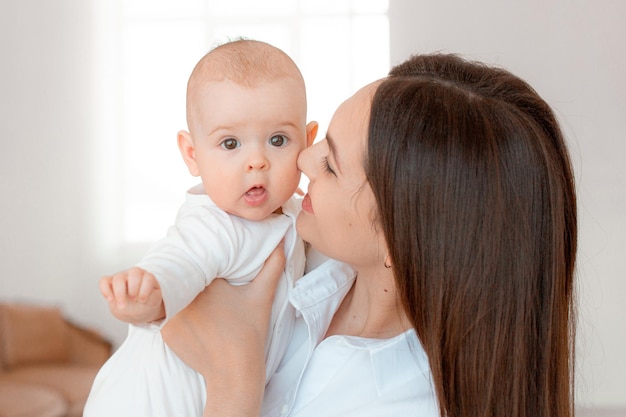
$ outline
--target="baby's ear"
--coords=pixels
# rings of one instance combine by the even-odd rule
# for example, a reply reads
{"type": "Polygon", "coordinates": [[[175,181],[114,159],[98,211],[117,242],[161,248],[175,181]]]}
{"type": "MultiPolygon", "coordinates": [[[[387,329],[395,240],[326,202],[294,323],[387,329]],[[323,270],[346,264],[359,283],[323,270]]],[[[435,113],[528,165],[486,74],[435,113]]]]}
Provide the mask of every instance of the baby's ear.
{"type": "Polygon", "coordinates": [[[306,146],[308,147],[312,145],[317,135],[318,130],[319,126],[317,122],[313,121],[307,124],[306,129],[306,146]]]}
{"type": "Polygon", "coordinates": [[[178,146],[184,161],[187,166],[189,171],[192,176],[196,177],[200,175],[195,156],[195,150],[192,137],[190,133],[186,131],[182,130],[178,133],[177,138],[178,146]]]}

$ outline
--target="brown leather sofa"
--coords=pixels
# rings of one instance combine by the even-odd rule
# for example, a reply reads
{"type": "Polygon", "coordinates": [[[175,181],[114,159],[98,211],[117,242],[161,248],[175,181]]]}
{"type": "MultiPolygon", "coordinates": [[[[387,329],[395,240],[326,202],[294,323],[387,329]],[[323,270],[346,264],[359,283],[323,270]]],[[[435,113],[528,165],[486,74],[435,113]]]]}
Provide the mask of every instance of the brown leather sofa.
{"type": "Polygon", "coordinates": [[[6,303],[0,305],[0,417],[80,417],[92,383],[98,370],[111,354],[111,344],[95,332],[79,327],[64,319],[58,308],[6,303]]]}

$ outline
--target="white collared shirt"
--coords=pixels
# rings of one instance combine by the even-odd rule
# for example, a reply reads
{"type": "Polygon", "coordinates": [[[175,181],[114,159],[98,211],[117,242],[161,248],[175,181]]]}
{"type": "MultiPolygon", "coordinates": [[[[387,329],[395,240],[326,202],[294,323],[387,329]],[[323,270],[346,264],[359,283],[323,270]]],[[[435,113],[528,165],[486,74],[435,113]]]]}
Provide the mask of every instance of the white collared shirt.
{"type": "Polygon", "coordinates": [[[413,329],[389,339],[371,339],[349,336],[332,336],[324,339],[325,333],[336,310],[355,280],[355,273],[349,266],[330,259],[297,282],[289,297],[298,314],[293,336],[284,358],[266,387],[262,415],[267,417],[290,416],[306,417],[355,416],[363,417],[400,416],[439,417],[438,409],[427,358],[413,329]]]}

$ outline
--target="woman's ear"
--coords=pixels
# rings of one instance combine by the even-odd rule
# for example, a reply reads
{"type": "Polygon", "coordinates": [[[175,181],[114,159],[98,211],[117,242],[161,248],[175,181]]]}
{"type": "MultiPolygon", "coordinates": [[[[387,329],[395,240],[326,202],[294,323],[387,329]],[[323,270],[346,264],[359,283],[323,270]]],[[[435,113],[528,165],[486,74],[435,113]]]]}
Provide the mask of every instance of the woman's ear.
{"type": "Polygon", "coordinates": [[[192,176],[196,177],[200,175],[195,156],[195,150],[193,140],[190,133],[186,131],[182,130],[178,133],[177,138],[178,146],[184,161],[187,166],[189,171],[192,176]]]}
{"type": "Polygon", "coordinates": [[[317,122],[313,121],[307,124],[306,129],[306,147],[308,147],[312,145],[317,135],[319,126],[317,122]]]}

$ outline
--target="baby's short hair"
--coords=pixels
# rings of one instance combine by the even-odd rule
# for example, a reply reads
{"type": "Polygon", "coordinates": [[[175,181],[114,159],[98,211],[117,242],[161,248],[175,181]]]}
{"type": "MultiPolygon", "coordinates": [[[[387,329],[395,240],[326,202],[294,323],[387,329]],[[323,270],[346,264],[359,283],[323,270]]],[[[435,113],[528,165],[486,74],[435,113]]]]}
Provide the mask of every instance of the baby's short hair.
{"type": "Polygon", "coordinates": [[[293,60],[282,50],[265,42],[245,39],[239,39],[222,44],[216,47],[203,56],[193,69],[187,85],[186,108],[188,126],[192,125],[191,121],[198,96],[206,85],[212,82],[218,82],[229,80],[241,86],[248,88],[254,88],[263,82],[286,78],[295,79],[301,85],[304,101],[304,106],[306,110],[306,95],[304,79],[299,69],[293,60]]]}
{"type": "Polygon", "coordinates": [[[291,58],[284,52],[278,48],[264,42],[245,39],[237,39],[220,45],[210,51],[198,62],[189,79],[188,89],[200,86],[204,82],[217,81],[228,79],[238,84],[248,87],[254,87],[259,81],[270,80],[286,76],[294,76],[298,78],[302,78],[300,71],[291,58]]]}

